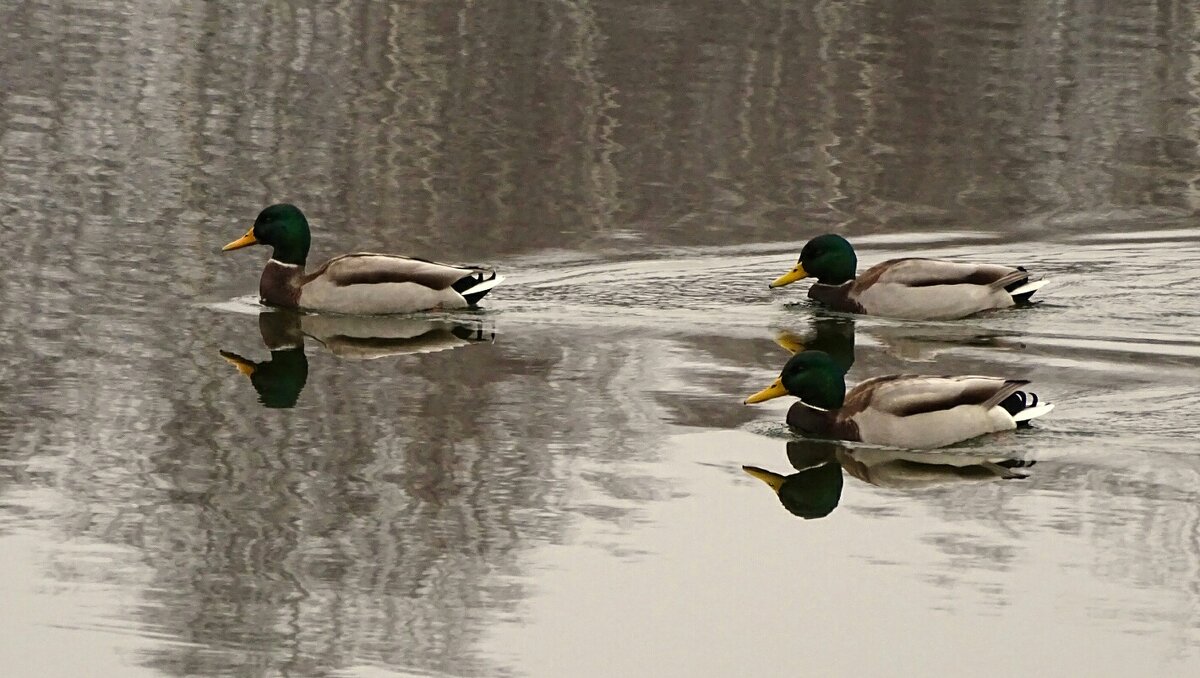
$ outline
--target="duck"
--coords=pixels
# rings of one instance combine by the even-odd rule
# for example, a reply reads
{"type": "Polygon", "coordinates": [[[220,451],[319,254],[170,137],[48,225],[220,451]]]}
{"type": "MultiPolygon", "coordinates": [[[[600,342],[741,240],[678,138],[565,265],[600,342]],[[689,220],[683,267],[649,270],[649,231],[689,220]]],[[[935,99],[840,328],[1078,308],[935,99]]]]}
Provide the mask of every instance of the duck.
{"type": "Polygon", "coordinates": [[[790,394],[801,399],[789,409],[786,420],[790,427],[806,435],[909,449],[939,448],[979,436],[1013,429],[1052,410],[1054,404],[1040,402],[1036,394],[1021,389],[1030,384],[1028,380],[986,376],[932,376],[905,374],[876,377],[862,381],[847,393],[844,372],[825,352],[810,350],[794,354],[771,385],[745,399],[744,404],[753,404],[790,394]]]}
{"type": "Polygon", "coordinates": [[[1026,301],[1046,283],[1044,279],[1032,281],[1026,268],[991,264],[962,263],[924,258],[901,258],[888,260],[871,267],[856,278],[857,258],[852,245],[841,235],[830,233],[811,238],[804,246],[795,267],[769,284],[772,290],[809,277],[818,279],[808,290],[808,297],[834,311],[912,320],[941,320],[958,319],[988,310],[1008,308],[1026,301]]]}
{"type": "Polygon", "coordinates": [[[225,245],[221,250],[226,252],[262,244],[273,248],[260,280],[259,291],[263,303],[286,309],[359,315],[403,314],[438,309],[455,309],[473,307],[504,278],[488,267],[445,264],[415,257],[372,253],[351,253],[332,258],[310,273],[305,270],[311,239],[308,221],[300,209],[291,204],[282,203],[268,206],[260,212],[251,228],[240,238],[225,245]]]}

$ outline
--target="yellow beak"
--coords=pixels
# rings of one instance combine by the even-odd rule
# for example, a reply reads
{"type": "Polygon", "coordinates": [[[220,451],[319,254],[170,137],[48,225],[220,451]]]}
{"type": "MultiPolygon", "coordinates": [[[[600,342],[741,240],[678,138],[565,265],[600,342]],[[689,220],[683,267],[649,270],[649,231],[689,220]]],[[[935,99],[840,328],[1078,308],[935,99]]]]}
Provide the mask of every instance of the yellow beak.
{"type": "Polygon", "coordinates": [[[253,233],[253,228],[251,228],[245,235],[240,238],[225,245],[222,249],[222,251],[229,251],[238,249],[257,244],[258,242],[253,233]]]}
{"type": "Polygon", "coordinates": [[[757,467],[749,466],[742,466],[742,470],[748,474],[762,481],[772,488],[772,490],[778,493],[786,477],[757,467]]]}
{"type": "Polygon", "coordinates": [[[803,265],[798,263],[792,270],[773,281],[768,287],[775,288],[784,286],[804,278],[808,277],[803,265]]]}
{"type": "Polygon", "coordinates": [[[781,382],[781,378],[777,378],[770,386],[752,395],[745,399],[744,404],[754,404],[789,394],[781,382]]]}
{"type": "Polygon", "coordinates": [[[228,362],[236,367],[239,372],[243,375],[249,377],[256,371],[256,367],[254,363],[230,352],[220,351],[220,355],[228,362]]]}

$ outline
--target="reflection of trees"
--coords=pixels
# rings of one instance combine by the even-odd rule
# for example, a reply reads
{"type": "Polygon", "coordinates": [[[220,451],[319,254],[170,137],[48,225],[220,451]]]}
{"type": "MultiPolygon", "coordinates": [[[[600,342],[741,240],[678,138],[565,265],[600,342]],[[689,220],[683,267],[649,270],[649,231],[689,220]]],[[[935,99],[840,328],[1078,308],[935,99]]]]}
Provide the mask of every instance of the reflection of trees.
{"type": "Polygon", "coordinates": [[[913,225],[1010,220],[1032,211],[1150,204],[1191,205],[1197,110],[1192,60],[1196,15],[1182,3],[988,5],[827,1],[812,4],[677,2],[644,7],[605,3],[418,3],[244,8],[221,5],[155,9],[108,1],[49,15],[13,6],[2,15],[25,36],[1,52],[11,64],[33,44],[65,55],[54,67],[24,59],[18,87],[4,104],[11,115],[45,121],[10,133],[5,148],[31,151],[33,162],[7,161],[7,174],[26,191],[48,190],[38,176],[62,193],[95,199],[94,188],[123,196],[119,211],[142,215],[164,212],[160,197],[209,217],[247,219],[266,199],[300,200],[320,225],[349,230],[368,247],[399,242],[436,254],[451,243],[463,257],[544,247],[577,246],[624,231],[672,244],[759,240],[813,220],[913,225]],[[37,162],[40,153],[94,168],[70,181],[37,162]],[[55,23],[94,28],[82,39],[47,31],[55,23]]]}
{"type": "MultiPolygon", "coordinates": [[[[75,504],[68,522],[75,536],[134,546],[150,574],[136,615],[143,629],[188,643],[164,645],[146,660],[171,673],[225,674],[258,665],[266,674],[286,670],[309,676],[362,661],[457,675],[503,673],[476,654],[481,633],[495,618],[515,614],[522,595],[520,555],[529,545],[562,538],[565,468],[595,467],[585,478],[607,496],[644,501],[670,492],[652,480],[620,473],[620,463],[653,454],[657,416],[640,391],[654,367],[653,352],[595,332],[583,346],[561,345],[560,337],[512,336],[465,350],[350,364],[315,351],[303,399],[295,410],[262,409],[244,380],[197,340],[179,339],[196,354],[144,364],[141,382],[114,371],[100,371],[112,388],[90,382],[58,397],[72,399],[72,413],[49,413],[42,428],[19,431],[22,440],[42,435],[42,450],[71,450],[72,464],[57,482],[75,504]]],[[[205,312],[196,312],[195,324],[212,318],[205,312]]]]}
{"type": "Polygon", "coordinates": [[[317,222],[368,246],[401,243],[436,254],[452,244],[461,257],[582,244],[631,231],[644,239],[678,244],[759,240],[813,220],[915,226],[1007,221],[1034,211],[1150,204],[1173,206],[1193,204],[1197,106],[1192,58],[1197,16],[1182,3],[989,5],[823,1],[810,5],[672,2],[644,8],[605,3],[419,3],[237,8],[220,4],[157,10],[115,1],[49,15],[13,6],[2,15],[26,37],[5,48],[6,64],[33,45],[65,55],[53,67],[28,59],[4,109],[35,126],[8,131],[5,175],[23,191],[76,196],[81,203],[121,195],[118,214],[169,217],[180,208],[208,217],[247,219],[267,199],[301,200],[317,222]],[[43,155],[92,168],[81,176],[49,171],[43,155]],[[54,23],[94,28],[82,39],[47,31],[54,23]]]}

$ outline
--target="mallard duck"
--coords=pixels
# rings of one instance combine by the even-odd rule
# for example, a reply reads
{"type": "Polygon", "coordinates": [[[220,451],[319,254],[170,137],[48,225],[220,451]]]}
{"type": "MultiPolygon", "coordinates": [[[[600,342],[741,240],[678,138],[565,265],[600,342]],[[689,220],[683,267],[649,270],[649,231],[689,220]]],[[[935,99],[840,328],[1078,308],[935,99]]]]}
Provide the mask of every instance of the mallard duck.
{"type": "Polygon", "coordinates": [[[920,258],[893,259],[875,265],[856,278],[857,258],[853,248],[847,240],[837,234],[825,234],[812,239],[803,247],[797,265],[790,271],[770,283],[770,288],[778,288],[807,277],[818,278],[807,293],[810,298],[836,311],[918,320],[955,319],[986,310],[1006,308],[1028,300],[1033,293],[1045,284],[1045,280],[1029,281],[1030,274],[1023,268],[989,264],[970,264],[920,258]]]}
{"type": "Polygon", "coordinates": [[[308,221],[298,208],[290,204],[275,204],[262,210],[251,229],[242,237],[223,246],[223,252],[258,244],[271,246],[273,251],[260,279],[260,296],[265,303],[285,308],[352,314],[386,314],[409,313],[439,308],[462,308],[476,305],[487,292],[504,279],[491,269],[478,266],[458,266],[404,256],[368,253],[347,254],[329,260],[312,273],[304,272],[310,244],[308,221]]]}
{"type": "Polygon", "coordinates": [[[1035,394],[1020,390],[1029,381],[981,376],[943,376],[893,375],[868,379],[846,392],[843,370],[824,352],[804,351],[791,357],[776,380],[769,387],[745,399],[747,405],[790,394],[801,399],[788,410],[787,425],[802,432],[820,437],[862,442],[905,448],[937,448],[984,434],[1013,429],[1019,424],[1045,414],[1053,408],[1053,404],[1039,402],[1035,394]]]}

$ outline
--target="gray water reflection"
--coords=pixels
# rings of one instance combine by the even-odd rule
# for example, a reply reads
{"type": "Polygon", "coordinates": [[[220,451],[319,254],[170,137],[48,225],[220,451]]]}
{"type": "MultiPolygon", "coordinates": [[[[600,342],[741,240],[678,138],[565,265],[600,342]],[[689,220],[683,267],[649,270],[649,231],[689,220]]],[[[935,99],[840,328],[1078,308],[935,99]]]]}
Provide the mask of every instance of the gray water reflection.
{"type": "Polygon", "coordinates": [[[372,672],[465,675],[635,675],[666,665],[698,676],[777,671],[780,645],[843,674],[943,673],[969,655],[980,673],[1177,674],[1196,661],[1200,638],[1197,423],[1200,347],[1195,338],[1199,111],[1196,8],[1187,2],[942,4],[822,0],[814,3],[623,2],[141,3],[103,0],[0,5],[0,230],[6,237],[0,306],[0,548],[16,574],[0,583],[9,611],[0,621],[0,662],[16,675],[368,675],[372,672]],[[839,510],[804,526],[762,499],[738,465],[777,463],[783,417],[739,406],[740,396],[782,364],[781,336],[839,348],[854,380],[897,371],[1030,375],[1060,406],[1036,431],[979,442],[969,452],[1040,462],[1022,482],[951,483],[912,495],[847,481],[839,510]],[[476,317],[421,317],[456,338],[455,325],[497,336],[437,352],[400,349],[415,334],[301,326],[308,350],[269,340],[239,300],[256,288],[259,266],[216,254],[266,203],[297,202],[314,220],[314,257],[361,249],[495,263],[510,277],[476,317]],[[764,284],[816,230],[850,233],[866,264],[911,252],[1027,264],[1055,281],[1039,306],[953,325],[817,318],[800,295],[769,295],[764,284]],[[274,365],[262,347],[281,353],[288,408],[268,408],[219,351],[274,365]],[[815,616],[858,634],[795,633],[794,617],[771,603],[789,596],[809,601],[815,616]],[[917,615],[949,641],[904,658],[893,631],[917,615]],[[769,577],[772,600],[720,598],[730,580],[769,577]]]}

